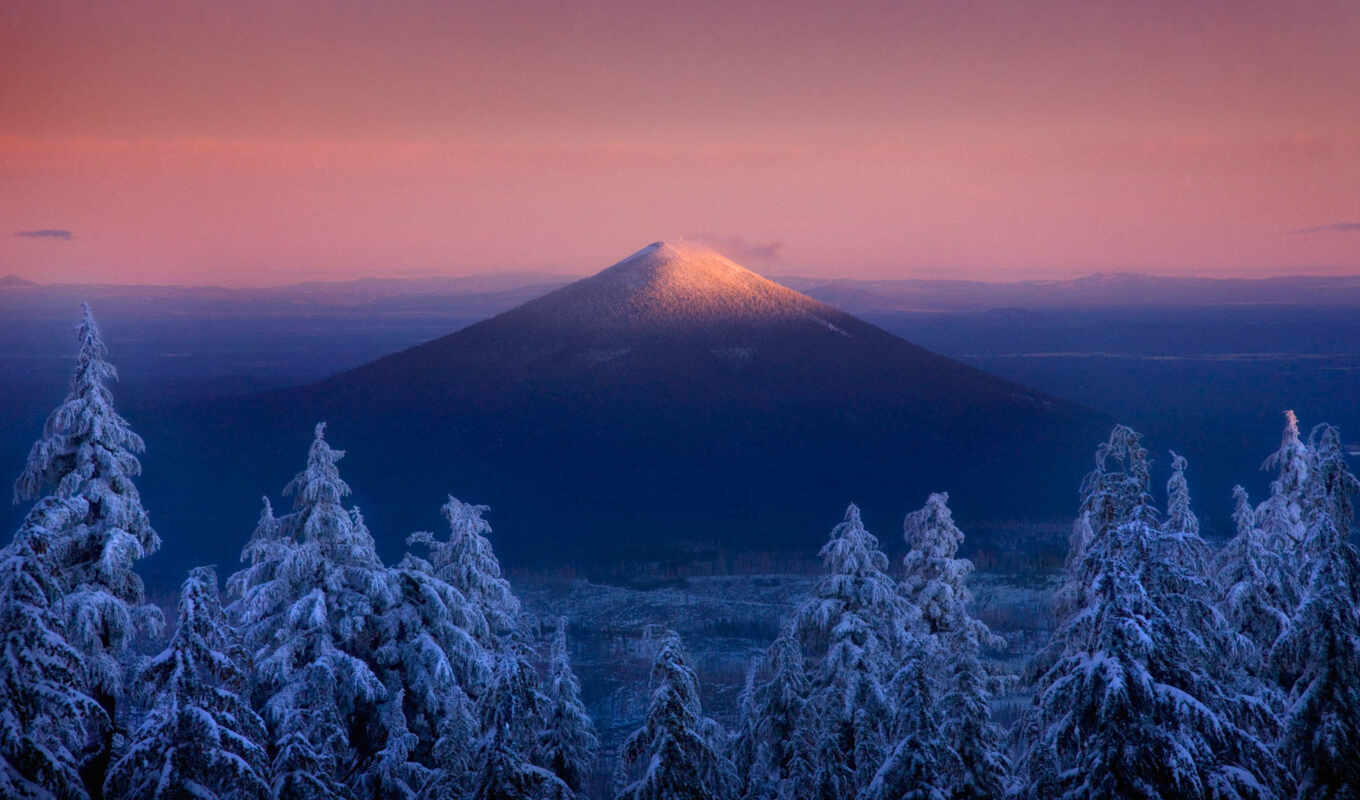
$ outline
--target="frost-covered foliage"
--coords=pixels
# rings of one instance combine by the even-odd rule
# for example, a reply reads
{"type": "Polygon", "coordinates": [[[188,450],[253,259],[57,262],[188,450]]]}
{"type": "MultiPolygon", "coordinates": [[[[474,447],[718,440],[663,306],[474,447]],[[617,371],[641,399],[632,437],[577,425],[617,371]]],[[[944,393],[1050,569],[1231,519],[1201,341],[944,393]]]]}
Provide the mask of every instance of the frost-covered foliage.
{"type": "Polygon", "coordinates": [[[992,643],[994,638],[984,625],[969,614],[967,606],[971,598],[965,581],[974,568],[970,560],[957,558],[958,548],[965,536],[954,522],[946,493],[936,493],[929,496],[924,507],[907,515],[904,524],[904,538],[909,550],[904,560],[905,570],[903,589],[908,600],[919,609],[925,632],[942,639],[959,637],[979,643],[992,643]]]}
{"type": "MultiPolygon", "coordinates": [[[[481,616],[456,589],[434,576],[429,563],[408,554],[388,575],[391,603],[377,619],[379,645],[374,655],[378,671],[391,698],[399,698],[401,731],[410,733],[415,741],[408,751],[409,760],[446,772],[443,783],[459,785],[466,777],[477,736],[473,697],[482,693],[490,678],[487,655],[475,639],[475,632],[485,628],[481,616]]],[[[387,709],[388,718],[397,720],[398,709],[387,709]]]]}
{"type": "Polygon", "coordinates": [[[415,533],[409,541],[426,545],[429,549],[428,563],[434,575],[454,587],[475,608],[480,611],[486,626],[475,631],[481,644],[492,651],[501,652],[511,647],[517,631],[521,605],[503,575],[487,535],[492,526],[483,518],[488,506],[467,504],[450,495],[441,511],[449,524],[450,532],[448,540],[442,542],[429,532],[415,533]]]}
{"type": "Polygon", "coordinates": [[[66,640],[80,651],[88,690],[113,718],[123,685],[123,656],[137,635],[158,633],[161,625],[160,610],[146,603],[142,581],[133,568],[134,562],[158,550],[161,541],[151,526],[133,480],[142,470],[136,455],[144,450],[144,443],[116,411],[108,384],[117,379],[89,305],[82,305],[82,320],[77,329],[78,354],[67,397],[46,420],[42,436],[32,447],[26,465],[15,486],[15,501],[32,500],[45,493],[65,500],[83,499],[85,514],[46,530],[45,543],[64,597],[60,607],[64,615],[66,640]]]}
{"type": "Polygon", "coordinates": [[[737,777],[732,764],[723,751],[724,736],[717,723],[703,715],[699,697],[698,679],[688,664],[678,637],[671,633],[662,642],[654,661],[651,674],[653,689],[649,706],[641,727],[630,736],[622,750],[619,774],[624,785],[617,796],[620,800],[731,800],[737,790],[737,777]]]}
{"type": "MultiPolygon", "coordinates": [[[[1164,510],[1153,500],[1151,463],[1136,431],[1115,427],[1083,483],[1064,576],[1055,599],[1057,630],[1029,667],[1034,701],[1013,734],[1013,771],[989,708],[998,680],[984,652],[1005,643],[969,612],[971,563],[957,556],[963,538],[942,492],[905,518],[904,578],[891,578],[887,558],[852,504],[820,552],[825,573],[748,675],[733,738],[702,713],[696,676],[674,634],[663,638],[651,670],[651,697],[642,726],[623,745],[618,773],[621,800],[980,800],[984,798],[1258,800],[1295,797],[1360,800],[1360,555],[1352,540],[1359,482],[1351,472],[1338,430],[1319,424],[1304,441],[1291,411],[1278,449],[1264,464],[1275,471],[1268,498],[1255,508],[1242,487],[1234,489],[1236,535],[1211,559],[1191,502],[1187,459],[1172,451],[1164,510]]],[[[491,547],[485,507],[447,500],[448,539],[420,532],[407,540],[425,550],[386,568],[358,509],[343,506],[349,491],[319,424],[303,471],[285,487],[294,508],[280,517],[267,499],[222,611],[212,568],[193,569],[182,587],[178,627],[162,652],[143,665],[134,692],[123,679],[134,637],[159,625],[133,564],[159,545],[133,484],[143,443],[114,411],[107,384],[115,376],[87,307],[70,395],[52,415],[15,488],[16,499],[38,499],[12,543],[0,551],[0,796],[37,800],[154,797],[392,800],[575,800],[590,783],[597,740],[567,653],[565,621],[559,622],[545,665],[538,650],[539,623],[525,618],[491,547]]]]}
{"type": "Polygon", "coordinates": [[[71,800],[88,797],[80,774],[81,754],[87,741],[100,740],[109,723],[105,710],[86,692],[79,652],[66,641],[60,606],[62,595],[49,548],[53,529],[61,530],[87,515],[86,501],[81,498],[66,499],[45,498],[30,511],[12,543],[0,551],[0,797],[71,800]]]}
{"type": "Polygon", "coordinates": [[[560,619],[553,638],[541,728],[536,743],[534,761],[555,774],[574,792],[581,792],[589,775],[594,755],[599,743],[594,733],[591,720],[580,697],[580,682],[571,667],[567,646],[565,619],[560,619]]]}
{"type": "Polygon", "coordinates": [[[862,800],[948,800],[951,796],[968,797],[963,792],[953,793],[952,785],[965,768],[959,756],[946,742],[927,663],[928,655],[923,651],[911,656],[894,678],[892,688],[891,719],[892,747],[871,781],[857,796],[862,800]]]}
{"type": "Polygon", "coordinates": [[[1360,604],[1357,599],[1360,559],[1353,545],[1341,539],[1336,527],[1325,515],[1315,523],[1308,539],[1309,571],[1302,600],[1290,629],[1280,637],[1271,655],[1272,665],[1288,686],[1291,700],[1282,745],[1283,756],[1299,776],[1301,796],[1321,798],[1360,798],[1360,665],[1360,604]]]}
{"type": "Polygon", "coordinates": [[[1308,527],[1308,539],[1315,534],[1317,521],[1324,517],[1330,518],[1337,531],[1337,535],[1344,541],[1350,541],[1354,521],[1356,496],[1360,495],[1360,481],[1350,472],[1338,429],[1332,425],[1320,424],[1310,433],[1308,449],[1312,457],[1311,468],[1303,493],[1305,508],[1304,522],[1308,527]]]}
{"type": "Polygon", "coordinates": [[[1271,486],[1271,494],[1256,511],[1257,523],[1270,547],[1281,552],[1302,543],[1306,535],[1306,523],[1304,519],[1305,488],[1310,482],[1312,455],[1301,440],[1297,418],[1293,411],[1285,411],[1286,420],[1280,447],[1262,463],[1262,469],[1276,469],[1277,475],[1271,486]]]}
{"type": "Polygon", "coordinates": [[[1314,455],[1306,515],[1309,529],[1300,554],[1304,560],[1303,591],[1296,613],[1270,653],[1270,668],[1289,694],[1290,701],[1281,746],[1283,756],[1299,778],[1300,797],[1348,799],[1360,797],[1360,647],[1360,555],[1333,515],[1351,513],[1357,486],[1339,453],[1335,430],[1316,432],[1310,443],[1314,455]]]}
{"type": "MultiPolygon", "coordinates": [[[[408,558],[403,564],[408,579],[428,584],[425,595],[438,586],[445,596],[437,605],[446,607],[444,623],[448,628],[440,646],[465,697],[482,708],[477,713],[484,725],[489,713],[486,703],[514,706],[516,712],[504,718],[505,731],[481,731],[483,745],[477,758],[484,759],[502,751],[485,746],[494,741],[527,759],[534,754],[546,702],[539,689],[537,676],[519,621],[521,607],[502,571],[487,535],[492,529],[483,516],[488,507],[465,503],[451,496],[441,510],[449,525],[449,539],[441,540],[426,531],[411,535],[408,542],[428,548],[428,559],[408,558]],[[487,690],[491,670],[497,673],[494,693],[487,690]]],[[[470,750],[454,748],[455,742],[475,730],[470,713],[455,710],[459,722],[449,723],[440,766],[447,772],[455,771],[459,759],[466,760],[470,750]]],[[[486,776],[487,763],[474,760],[467,767],[486,776]]],[[[452,779],[448,773],[439,779],[445,785],[452,779]]]]}
{"type": "Polygon", "coordinates": [[[757,669],[754,665],[740,699],[741,726],[736,745],[736,766],[743,783],[741,798],[745,800],[794,800],[810,796],[816,733],[820,727],[809,702],[810,685],[805,670],[802,650],[792,631],[787,629],[769,646],[757,669]]]}
{"type": "MultiPolygon", "coordinates": [[[[955,799],[996,797],[1002,790],[1010,767],[1001,747],[1002,734],[990,717],[991,688],[996,681],[983,665],[980,653],[984,647],[1001,647],[1005,643],[967,610],[971,597],[965,581],[974,568],[969,560],[957,558],[958,547],[965,537],[954,522],[946,493],[931,494],[923,508],[906,516],[903,536],[910,549],[904,560],[906,571],[903,587],[907,598],[922,613],[928,652],[910,656],[909,666],[916,671],[897,678],[897,682],[912,689],[911,699],[936,713],[929,695],[917,696],[934,690],[931,683],[914,673],[926,674],[927,654],[945,665],[944,721],[930,728],[910,730],[918,739],[934,731],[942,734],[944,744],[957,756],[952,759],[933,758],[931,763],[951,769],[930,782],[955,799]]],[[[925,752],[918,742],[907,747],[914,758],[925,752]]]]}
{"type": "Polygon", "coordinates": [[[1162,525],[1150,505],[1145,454],[1136,433],[1120,427],[1097,455],[1097,468],[1083,485],[1082,514],[1096,521],[1084,552],[1068,578],[1084,603],[1069,610],[1041,662],[1045,665],[1036,682],[1034,703],[1020,730],[1024,745],[1015,795],[1031,798],[1263,798],[1283,796],[1285,777],[1269,746],[1241,721],[1252,716],[1253,701],[1236,696],[1221,663],[1225,642],[1207,583],[1193,558],[1188,563],[1173,555],[1201,551],[1184,519],[1162,525]],[[1104,458],[1113,457],[1127,469],[1108,471],[1104,458]]]}
{"type": "Polygon", "coordinates": [[[1171,532],[1193,536],[1199,536],[1199,521],[1192,509],[1187,479],[1185,473],[1188,463],[1184,457],[1172,451],[1171,456],[1172,474],[1167,483],[1167,513],[1164,527],[1171,532]]]}
{"type": "Polygon", "coordinates": [[[264,724],[248,703],[246,676],[240,663],[241,651],[221,609],[215,571],[210,566],[193,569],[182,587],[177,628],[167,648],[142,670],[137,684],[150,697],[151,707],[132,737],[131,744],[110,768],[104,787],[105,798],[223,798],[269,798],[264,724]]]}
{"type": "Polygon", "coordinates": [[[887,573],[887,557],[879,548],[877,539],[864,528],[858,508],[852,504],[820,552],[826,574],[817,584],[814,595],[797,610],[794,621],[796,635],[809,661],[810,699],[813,718],[817,720],[814,785],[817,796],[828,798],[853,796],[869,784],[887,752],[890,717],[888,686],[904,653],[919,645],[911,632],[916,613],[887,573]]]}
{"type": "Polygon", "coordinates": [[[324,437],[324,425],[317,425],[306,466],[284,489],[295,501],[295,511],[277,519],[267,507],[243,557],[250,565],[229,582],[236,597],[232,610],[241,624],[256,668],[256,697],[270,726],[274,744],[274,781],[279,797],[314,798],[336,789],[356,764],[366,764],[390,742],[379,707],[388,694],[371,661],[379,645],[377,616],[391,605],[390,584],[374,550],[374,543],[357,509],[346,510],[341,503],[350,490],[336,467],[344,452],[331,449],[324,437]]]}
{"type": "Polygon", "coordinates": [[[1289,626],[1291,611],[1297,603],[1296,577],[1281,552],[1273,547],[1257,524],[1255,511],[1243,486],[1235,486],[1233,492],[1235,506],[1233,516],[1237,533],[1216,556],[1214,562],[1215,580],[1220,593],[1220,608],[1238,638],[1234,651],[1242,667],[1254,676],[1261,676],[1265,660],[1278,638],[1289,626]]]}
{"type": "Polygon", "coordinates": [[[977,653],[959,652],[953,663],[950,688],[943,699],[943,740],[954,750],[956,770],[950,776],[951,797],[981,800],[1002,796],[1011,768],[1010,762],[1004,751],[1004,736],[1000,727],[992,720],[990,704],[994,678],[990,675],[977,653]]]}
{"type": "Polygon", "coordinates": [[[360,777],[358,795],[386,800],[417,800],[421,787],[430,783],[435,771],[416,761],[414,752],[419,738],[408,729],[403,711],[403,691],[397,690],[382,707],[380,715],[386,741],[369,768],[360,777]]]}
{"type": "Polygon", "coordinates": [[[525,707],[524,676],[519,664],[513,659],[507,658],[499,660],[491,689],[481,703],[483,734],[476,762],[478,766],[469,796],[473,800],[568,800],[573,797],[572,789],[553,772],[532,763],[517,731],[525,715],[535,715],[535,709],[525,707]]]}

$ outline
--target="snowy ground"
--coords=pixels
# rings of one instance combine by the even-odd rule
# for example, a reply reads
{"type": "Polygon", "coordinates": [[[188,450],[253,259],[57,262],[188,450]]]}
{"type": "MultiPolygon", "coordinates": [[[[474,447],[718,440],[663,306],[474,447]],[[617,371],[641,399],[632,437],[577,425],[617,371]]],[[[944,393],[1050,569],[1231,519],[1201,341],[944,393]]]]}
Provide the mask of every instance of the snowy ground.
{"type": "MultiPolygon", "coordinates": [[[[646,588],[615,586],[580,580],[543,581],[515,580],[515,589],[529,612],[544,618],[567,617],[574,666],[583,683],[583,694],[601,737],[599,788],[607,788],[607,766],[616,763],[615,753],[642,718],[649,694],[648,673],[658,631],[671,629],[681,633],[701,681],[705,712],[728,726],[735,720],[736,700],[749,661],[764,650],[777,634],[780,624],[812,590],[817,576],[772,574],[700,577],[675,580],[646,588]]],[[[1055,576],[976,573],[969,583],[975,594],[973,612],[1008,639],[1007,651],[995,654],[1000,663],[1016,672],[1051,629],[1050,603],[1055,576]]],[[[1007,725],[1027,699],[1021,695],[996,698],[997,720],[1007,725]]]]}

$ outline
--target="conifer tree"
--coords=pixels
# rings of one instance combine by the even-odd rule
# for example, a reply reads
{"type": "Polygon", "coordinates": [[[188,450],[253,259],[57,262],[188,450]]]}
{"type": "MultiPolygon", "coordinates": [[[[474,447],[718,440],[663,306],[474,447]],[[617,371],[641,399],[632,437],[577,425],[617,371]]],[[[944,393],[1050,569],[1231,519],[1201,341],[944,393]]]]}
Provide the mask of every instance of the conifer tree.
{"type": "MultiPolygon", "coordinates": [[[[85,688],[115,724],[120,720],[117,702],[123,691],[123,658],[137,636],[158,634],[162,623],[160,610],[146,602],[142,581],[133,569],[134,562],[158,550],[161,541],[151,526],[133,479],[142,471],[136,455],[145,449],[144,442],[116,411],[109,384],[118,378],[116,370],[106,359],[107,350],[89,306],[84,304],[77,332],[78,354],[66,400],[48,417],[42,435],[32,447],[25,468],[15,484],[15,502],[36,499],[45,492],[65,500],[84,499],[85,516],[48,531],[46,544],[62,594],[65,639],[80,652],[85,688]]],[[[103,740],[95,742],[81,770],[92,793],[98,794],[110,754],[114,727],[106,726],[103,740]]]]}
{"type": "Polygon", "coordinates": [[[819,726],[809,702],[810,684],[805,670],[802,650],[793,631],[786,627],[767,650],[759,664],[748,673],[747,685],[741,696],[741,732],[737,742],[738,772],[745,784],[741,796],[747,800],[795,800],[809,797],[814,769],[813,759],[819,726]]]}
{"type": "Polygon", "coordinates": [[[1264,677],[1264,662],[1279,637],[1290,625],[1289,609],[1296,605],[1296,579],[1279,552],[1270,546],[1256,523],[1256,513],[1244,488],[1239,485],[1233,489],[1236,534],[1215,557],[1215,578],[1220,594],[1220,606],[1237,639],[1233,651],[1242,667],[1253,676],[1264,677]]]}
{"type": "MultiPolygon", "coordinates": [[[[482,695],[490,678],[487,654],[477,642],[474,633],[485,628],[481,615],[457,590],[435,576],[428,562],[409,554],[388,575],[391,603],[376,620],[378,646],[373,659],[390,696],[401,698],[401,730],[413,735],[413,743],[407,752],[412,761],[439,772],[441,785],[461,786],[465,780],[476,745],[478,727],[472,697],[482,695]]],[[[397,720],[395,708],[385,712],[390,719],[397,720]]]]}
{"type": "Polygon", "coordinates": [[[499,659],[491,688],[481,703],[483,732],[480,748],[476,758],[477,771],[469,797],[473,800],[570,800],[574,794],[567,784],[552,772],[532,763],[517,733],[519,722],[524,716],[535,714],[535,710],[524,706],[525,695],[520,685],[524,679],[519,666],[513,659],[499,659]]]}
{"type": "Polygon", "coordinates": [[[864,529],[858,508],[852,504],[820,552],[826,573],[818,582],[814,596],[797,609],[794,620],[796,635],[810,661],[810,702],[818,725],[813,784],[818,795],[825,798],[853,796],[870,782],[888,750],[888,686],[904,653],[912,646],[913,609],[886,572],[887,559],[874,536],[864,529]]]}
{"type": "Polygon", "coordinates": [[[316,428],[305,469],[286,486],[285,494],[294,496],[295,511],[275,519],[268,508],[243,556],[250,564],[229,583],[239,594],[232,608],[242,624],[257,672],[256,693],[273,736],[275,796],[301,799],[345,793],[343,771],[371,761],[391,740],[379,708],[388,696],[371,660],[379,643],[377,617],[391,605],[387,576],[375,553],[373,540],[357,510],[341,506],[350,489],[340,476],[337,465],[344,453],[328,447],[321,423],[316,428]]]}
{"type": "Polygon", "coordinates": [[[1148,501],[1146,457],[1135,432],[1119,428],[1098,454],[1096,471],[1084,482],[1083,514],[1099,520],[1070,581],[1081,588],[1075,595],[1085,600],[1062,619],[1036,687],[1034,704],[1020,731],[1029,741],[1020,762],[1018,796],[1032,798],[1262,798],[1282,796],[1287,780],[1269,747],[1239,722],[1245,715],[1217,663],[1221,649],[1220,619],[1210,603],[1206,579],[1170,554],[1199,550],[1182,521],[1170,527],[1160,524],[1148,501]],[[1112,457],[1126,469],[1106,470],[1105,457],[1112,457]]]}
{"type": "Polygon", "coordinates": [[[1312,457],[1304,487],[1304,518],[1310,529],[1299,552],[1304,563],[1301,598],[1292,620],[1275,642],[1270,654],[1270,669],[1290,697],[1281,746],[1283,756],[1299,778],[1300,796],[1342,800],[1360,797],[1360,762],[1354,757],[1360,745],[1360,556],[1348,535],[1359,483],[1347,467],[1336,428],[1323,424],[1314,429],[1307,449],[1312,457]]]}
{"type": "Polygon", "coordinates": [[[894,743],[870,783],[859,794],[860,800],[948,800],[951,796],[965,797],[961,789],[956,793],[953,784],[966,768],[980,765],[963,765],[958,753],[947,745],[929,673],[928,655],[923,648],[910,657],[894,678],[891,735],[894,743]]]}
{"type": "Polygon", "coordinates": [[[851,504],[820,553],[826,573],[817,583],[814,595],[794,614],[794,629],[805,653],[812,661],[810,702],[818,724],[814,782],[816,794],[827,799],[855,795],[870,782],[888,750],[888,685],[910,640],[911,607],[887,572],[888,558],[879,548],[879,540],[865,529],[857,506],[851,504]]]}
{"type": "Polygon", "coordinates": [[[380,712],[386,737],[385,743],[359,781],[361,796],[384,800],[417,800],[420,789],[433,779],[436,771],[418,762],[414,752],[419,740],[407,727],[403,707],[403,691],[396,690],[383,705],[380,712]]]}
{"type": "MultiPolygon", "coordinates": [[[[990,687],[995,681],[983,666],[980,653],[984,647],[999,647],[1005,644],[967,609],[972,598],[965,581],[974,568],[969,560],[957,558],[958,547],[965,537],[953,520],[946,493],[930,494],[924,507],[906,516],[903,535],[910,549],[905,559],[906,575],[903,585],[908,600],[920,610],[925,629],[927,650],[911,656],[910,665],[919,672],[924,670],[930,654],[936,654],[948,673],[941,682],[946,688],[942,699],[946,714],[937,727],[907,727],[909,734],[918,738],[937,731],[944,737],[942,745],[954,754],[953,758],[934,757],[929,762],[940,768],[951,768],[951,774],[931,776],[928,783],[955,798],[994,798],[1003,789],[1009,767],[1001,745],[1001,732],[990,719],[990,687]]],[[[905,677],[914,694],[909,699],[935,713],[934,685],[912,674],[905,677]]],[[[908,744],[907,752],[918,758],[924,745],[919,741],[908,744]]]]}
{"type": "Polygon", "coordinates": [[[440,540],[428,532],[414,534],[410,540],[412,544],[425,544],[429,549],[428,561],[434,575],[454,587],[472,606],[480,611],[485,623],[485,629],[476,632],[480,643],[493,652],[503,652],[510,648],[517,635],[520,605],[502,571],[487,535],[492,529],[483,516],[490,507],[464,503],[450,495],[441,511],[449,524],[450,534],[448,540],[440,540]]]}
{"type": "Polygon", "coordinates": [[[651,700],[642,725],[624,744],[621,756],[620,774],[626,783],[617,796],[621,800],[730,800],[736,790],[736,776],[731,763],[720,749],[721,733],[715,722],[703,716],[699,695],[697,677],[688,664],[677,636],[670,634],[662,643],[653,663],[651,700]]]}
{"type": "Polygon", "coordinates": [[[111,766],[105,785],[106,798],[233,798],[262,800],[269,797],[264,725],[245,699],[246,679],[239,662],[239,648],[220,607],[216,575],[211,567],[192,569],[181,590],[178,626],[168,646],[142,670],[138,683],[151,697],[151,708],[136,731],[126,752],[111,766]]]}
{"type": "Polygon", "coordinates": [[[1342,541],[1350,541],[1354,522],[1356,497],[1360,494],[1360,481],[1350,471],[1338,428],[1324,423],[1316,426],[1310,434],[1308,450],[1312,457],[1308,479],[1304,484],[1305,522],[1309,527],[1309,537],[1316,533],[1316,521],[1324,516],[1330,519],[1342,541]]]}
{"type": "Polygon", "coordinates": [[[1312,455],[1307,446],[1301,441],[1297,418],[1293,411],[1286,411],[1284,428],[1280,447],[1262,463],[1262,469],[1276,469],[1276,478],[1270,483],[1271,494],[1256,510],[1257,523],[1270,547],[1281,553],[1289,552],[1301,545],[1306,535],[1307,525],[1305,518],[1305,487],[1310,481],[1312,455]]]}
{"type": "Polygon", "coordinates": [[[66,641],[60,606],[63,591],[56,576],[50,547],[53,530],[63,530],[88,514],[85,499],[47,497],[33,507],[10,545],[0,550],[0,797],[30,800],[53,798],[60,800],[83,800],[88,796],[80,772],[82,750],[88,740],[101,740],[109,722],[106,711],[86,692],[79,652],[66,641]]]}
{"type": "Polygon", "coordinates": [[[550,655],[548,681],[545,695],[542,726],[537,739],[534,761],[555,774],[575,793],[581,793],[590,774],[592,760],[599,743],[593,729],[591,720],[580,697],[580,683],[571,667],[567,646],[565,617],[557,622],[550,655]]]}

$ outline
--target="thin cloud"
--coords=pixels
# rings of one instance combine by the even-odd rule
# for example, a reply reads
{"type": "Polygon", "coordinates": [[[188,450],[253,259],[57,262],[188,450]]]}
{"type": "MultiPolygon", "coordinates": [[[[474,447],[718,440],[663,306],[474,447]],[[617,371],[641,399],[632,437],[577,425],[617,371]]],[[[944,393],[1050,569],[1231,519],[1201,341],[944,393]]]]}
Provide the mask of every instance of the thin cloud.
{"type": "Polygon", "coordinates": [[[1296,229],[1289,232],[1292,234],[1312,234],[1326,232],[1360,232],[1360,222],[1339,222],[1330,224],[1296,229]]]}
{"type": "Polygon", "coordinates": [[[779,262],[784,241],[759,242],[750,241],[741,236],[713,234],[698,234],[688,238],[708,245],[737,261],[768,262],[779,262]]]}
{"type": "Polygon", "coordinates": [[[47,239],[68,241],[74,238],[72,231],[64,229],[37,229],[33,230],[16,231],[13,235],[18,238],[47,239]]]}

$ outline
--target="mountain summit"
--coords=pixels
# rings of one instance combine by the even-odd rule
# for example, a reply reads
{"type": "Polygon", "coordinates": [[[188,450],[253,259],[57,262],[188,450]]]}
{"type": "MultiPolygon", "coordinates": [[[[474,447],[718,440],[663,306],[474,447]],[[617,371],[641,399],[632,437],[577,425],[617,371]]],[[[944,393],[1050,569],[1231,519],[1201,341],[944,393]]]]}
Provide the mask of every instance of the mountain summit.
{"type": "Polygon", "coordinates": [[[742,320],[761,323],[779,320],[803,320],[815,323],[823,313],[834,310],[806,296],[760,276],[712,250],[690,242],[655,242],[598,273],[524,306],[523,314],[556,318],[560,323],[601,328],[655,330],[699,324],[730,324],[742,320]]]}
{"type": "MultiPolygon", "coordinates": [[[[493,506],[499,546],[512,558],[561,559],[565,553],[594,561],[607,552],[668,553],[685,543],[717,541],[734,548],[812,548],[851,499],[886,536],[930,491],[949,490],[963,519],[1049,518],[1070,514],[1070,486],[1080,479],[1105,420],[1074,406],[922,349],[864,321],[759,276],[711,250],[690,244],[657,242],[594,275],[461,330],[314,384],[211,410],[192,428],[217,428],[215,443],[168,430],[164,438],[191,450],[184,459],[229,458],[246,466],[241,502],[283,483],[314,422],[324,419],[335,442],[351,452],[345,471],[379,540],[395,547],[408,532],[433,525],[433,513],[447,493],[493,506]]],[[[206,517],[173,521],[200,531],[222,523],[206,517]]],[[[191,509],[186,486],[166,486],[165,493],[191,509]]]]}

